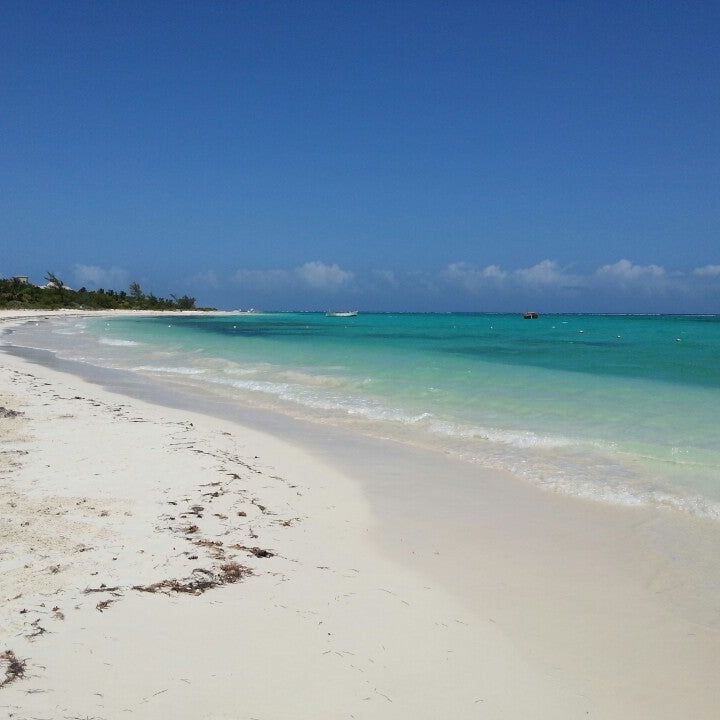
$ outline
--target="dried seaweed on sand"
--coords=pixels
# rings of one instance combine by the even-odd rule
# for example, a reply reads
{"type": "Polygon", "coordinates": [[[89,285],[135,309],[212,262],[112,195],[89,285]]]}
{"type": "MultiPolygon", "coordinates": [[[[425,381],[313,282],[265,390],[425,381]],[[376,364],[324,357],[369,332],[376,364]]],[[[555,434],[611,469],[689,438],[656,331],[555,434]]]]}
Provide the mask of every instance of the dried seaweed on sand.
{"type": "Polygon", "coordinates": [[[23,678],[25,674],[26,662],[18,658],[12,650],[7,650],[0,655],[0,670],[4,669],[4,677],[0,682],[0,688],[5,686],[20,678],[23,678]]]}
{"type": "Polygon", "coordinates": [[[252,575],[252,570],[235,562],[228,562],[211,571],[203,568],[196,568],[187,579],[169,579],[146,585],[135,585],[132,589],[144,592],[168,594],[172,592],[199,595],[213,588],[237,582],[246,576],[252,575]]]}

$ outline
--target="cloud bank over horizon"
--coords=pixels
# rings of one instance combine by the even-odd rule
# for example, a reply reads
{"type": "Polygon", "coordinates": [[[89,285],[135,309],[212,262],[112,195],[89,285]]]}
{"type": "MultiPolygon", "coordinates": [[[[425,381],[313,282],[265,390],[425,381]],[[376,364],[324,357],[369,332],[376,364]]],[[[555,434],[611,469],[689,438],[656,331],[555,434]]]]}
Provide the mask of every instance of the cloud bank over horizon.
{"type": "Polygon", "coordinates": [[[235,272],[231,279],[235,283],[258,289],[274,289],[291,287],[296,288],[302,287],[327,292],[335,292],[341,289],[350,287],[354,278],[354,273],[343,269],[336,264],[326,264],[315,259],[291,270],[281,269],[254,270],[241,269],[235,272]]]}
{"type": "Polygon", "coordinates": [[[104,268],[94,265],[76,264],[73,269],[72,275],[78,287],[84,286],[94,290],[101,288],[110,289],[116,289],[125,288],[129,281],[127,272],[120,268],[116,267],[104,268]]]}
{"type": "MultiPolygon", "coordinates": [[[[312,310],[338,306],[383,311],[473,311],[514,311],[529,305],[550,312],[718,312],[720,308],[720,265],[708,264],[685,270],[670,269],[654,263],[639,264],[625,258],[583,272],[574,265],[547,258],[525,267],[509,268],[493,263],[478,265],[460,260],[430,271],[395,268],[350,269],[337,263],[314,259],[289,268],[240,268],[234,271],[202,270],[174,283],[171,291],[189,292],[197,296],[201,303],[227,307],[312,310]]],[[[135,275],[124,268],[77,263],[69,275],[78,286],[124,289],[135,275]]],[[[162,282],[154,283],[143,277],[143,286],[166,293],[162,282]]]]}

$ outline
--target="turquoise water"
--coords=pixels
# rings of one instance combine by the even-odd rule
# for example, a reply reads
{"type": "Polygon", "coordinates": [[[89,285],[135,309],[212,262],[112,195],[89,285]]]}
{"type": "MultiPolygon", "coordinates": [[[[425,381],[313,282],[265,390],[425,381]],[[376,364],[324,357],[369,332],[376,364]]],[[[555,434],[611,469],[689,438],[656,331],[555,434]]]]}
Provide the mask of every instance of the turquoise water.
{"type": "Polygon", "coordinates": [[[179,317],[70,321],[56,328],[57,349],[66,355],[206,388],[254,404],[325,423],[345,425],[355,431],[431,446],[475,463],[507,471],[552,490],[626,504],[659,504],[720,520],[720,316],[603,316],[547,315],[530,322],[516,315],[446,314],[441,315],[367,314],[352,318],[333,318],[318,314],[259,314],[216,317],[179,317]]]}

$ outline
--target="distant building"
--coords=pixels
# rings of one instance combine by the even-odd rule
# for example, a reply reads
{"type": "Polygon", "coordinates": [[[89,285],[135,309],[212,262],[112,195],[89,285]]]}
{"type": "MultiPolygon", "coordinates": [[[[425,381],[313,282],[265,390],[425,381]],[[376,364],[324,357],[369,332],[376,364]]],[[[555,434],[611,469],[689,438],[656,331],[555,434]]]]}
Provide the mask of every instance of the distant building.
{"type": "Polygon", "coordinates": [[[20,283],[25,285],[29,284],[29,277],[27,276],[14,276],[13,275],[12,280],[20,283]]]}

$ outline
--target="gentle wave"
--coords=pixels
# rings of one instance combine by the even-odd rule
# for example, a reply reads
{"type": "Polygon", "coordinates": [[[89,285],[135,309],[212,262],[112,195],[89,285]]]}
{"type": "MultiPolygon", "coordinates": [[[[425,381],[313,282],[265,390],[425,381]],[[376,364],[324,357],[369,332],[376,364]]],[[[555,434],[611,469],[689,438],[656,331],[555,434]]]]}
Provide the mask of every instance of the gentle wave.
{"type": "MultiPolygon", "coordinates": [[[[572,438],[469,425],[435,419],[434,413],[427,411],[411,412],[401,408],[393,408],[372,399],[348,395],[324,396],[313,392],[310,388],[291,383],[262,380],[231,380],[209,375],[204,379],[215,384],[226,384],[241,390],[264,394],[315,410],[341,412],[351,417],[356,416],[373,421],[395,422],[404,425],[419,426],[433,434],[459,439],[478,440],[506,445],[520,449],[543,448],[548,449],[582,445],[582,440],[572,438]]],[[[185,374],[190,374],[186,369],[177,371],[185,374]]],[[[315,386],[328,384],[318,381],[315,386]]],[[[199,374],[203,371],[195,371],[191,374],[199,374]]],[[[595,446],[599,443],[587,443],[595,446]]]]}
{"type": "Polygon", "coordinates": [[[142,344],[136,341],[120,339],[112,338],[99,338],[98,341],[101,344],[110,346],[125,347],[138,346],[142,344]]]}
{"type": "Polygon", "coordinates": [[[541,435],[528,431],[522,432],[502,429],[477,426],[464,425],[456,423],[438,422],[432,424],[432,430],[439,434],[460,438],[485,440],[494,443],[499,443],[525,449],[530,448],[559,448],[582,444],[582,441],[565,437],[548,435],[541,435]]]}
{"type": "Polygon", "coordinates": [[[315,394],[308,390],[289,383],[257,380],[228,380],[221,378],[207,378],[210,382],[232,386],[238,389],[267,394],[289,402],[316,410],[342,412],[351,416],[360,416],[371,420],[394,421],[406,424],[413,424],[430,417],[430,413],[408,414],[399,409],[388,408],[373,400],[348,396],[339,396],[325,397],[315,394]]]}
{"type": "MultiPolygon", "coordinates": [[[[340,379],[294,371],[283,371],[275,373],[279,380],[243,379],[233,379],[212,374],[205,368],[195,368],[183,366],[166,366],[145,365],[132,368],[137,371],[173,375],[204,375],[205,382],[231,386],[237,389],[271,396],[278,399],[315,410],[337,412],[365,418],[369,420],[399,423],[403,425],[421,425],[431,433],[457,439],[478,440],[511,446],[520,449],[544,448],[548,449],[582,445],[582,440],[572,438],[472,425],[440,420],[430,411],[410,412],[402,408],[393,408],[373,399],[338,393],[328,396],[315,392],[313,388],[332,387],[342,387],[343,383],[340,379]],[[297,382],[282,382],[281,378],[292,379],[297,382]]],[[[242,376],[257,374],[260,368],[222,368],[223,375],[242,376]]],[[[594,445],[598,443],[584,443],[594,445]]]]}
{"type": "Polygon", "coordinates": [[[132,368],[134,371],[164,374],[192,375],[201,375],[206,373],[206,370],[198,368],[161,366],[155,366],[143,365],[132,368]]]}
{"type": "Polygon", "coordinates": [[[347,380],[343,378],[339,378],[335,377],[292,370],[287,370],[279,373],[278,377],[286,380],[291,383],[302,384],[313,386],[326,387],[340,387],[347,384],[347,380]]]}
{"type": "MultiPolygon", "coordinates": [[[[598,483],[597,481],[580,481],[576,478],[566,477],[551,477],[535,482],[540,486],[549,490],[590,500],[632,507],[646,506],[670,508],[696,517],[720,521],[720,504],[698,495],[682,496],[668,491],[652,490],[642,490],[623,483],[616,485],[598,483]]],[[[528,477],[531,481],[535,478],[528,477]]]]}
{"type": "Polygon", "coordinates": [[[666,491],[633,487],[631,482],[608,482],[607,477],[620,477],[623,471],[610,460],[606,470],[600,469],[596,477],[584,479],[578,475],[578,467],[563,467],[552,463],[545,467],[537,460],[529,462],[522,451],[562,449],[574,448],[578,451],[597,449],[614,449],[614,445],[574,438],[475,426],[438,420],[429,412],[411,413],[398,408],[391,408],[371,399],[348,396],[324,397],[313,392],[308,388],[285,382],[230,379],[206,374],[204,370],[185,368],[153,368],[159,372],[176,372],[180,374],[205,375],[204,382],[221,385],[228,385],[239,390],[268,395],[287,402],[314,410],[343,414],[350,418],[358,417],[373,423],[390,423],[403,426],[411,426],[435,436],[441,435],[454,440],[480,441],[488,445],[484,453],[452,452],[463,458],[491,468],[511,473],[547,490],[594,501],[631,507],[644,506],[668,507],[698,517],[720,520],[720,504],[697,495],[683,496],[666,491]],[[501,452],[494,450],[498,445],[507,447],[509,451],[501,452]]]}

